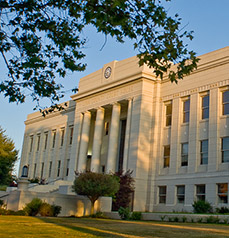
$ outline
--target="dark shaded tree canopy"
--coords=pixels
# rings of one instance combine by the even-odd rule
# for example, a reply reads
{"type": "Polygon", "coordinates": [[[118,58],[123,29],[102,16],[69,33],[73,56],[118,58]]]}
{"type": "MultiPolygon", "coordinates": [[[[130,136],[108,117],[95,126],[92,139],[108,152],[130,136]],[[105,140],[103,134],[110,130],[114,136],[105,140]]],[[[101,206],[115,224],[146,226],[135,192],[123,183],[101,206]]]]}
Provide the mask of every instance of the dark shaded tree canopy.
{"type": "Polygon", "coordinates": [[[6,65],[8,70],[8,77],[0,79],[0,93],[9,98],[9,102],[24,102],[27,94],[31,96],[38,106],[40,98],[49,98],[54,105],[63,97],[63,86],[58,82],[58,78],[65,77],[68,71],[81,71],[85,70],[86,65],[82,63],[85,56],[83,51],[86,41],[82,33],[83,29],[88,25],[94,26],[97,31],[107,36],[111,36],[119,42],[123,43],[125,39],[129,39],[133,40],[133,47],[138,50],[139,64],[147,64],[157,76],[163,78],[166,74],[172,82],[182,78],[191,72],[196,68],[198,60],[193,51],[189,51],[183,40],[188,39],[193,40],[192,32],[184,31],[181,25],[181,19],[177,14],[173,17],[169,16],[162,4],[171,0],[48,0],[2,0],[0,4],[0,54],[6,65]],[[173,64],[177,64],[174,69],[173,64]]]}
{"type": "Polygon", "coordinates": [[[12,175],[11,173],[13,169],[14,163],[16,162],[17,158],[18,151],[15,148],[14,142],[5,135],[5,131],[0,127],[0,185],[9,185],[9,184],[12,180],[12,175]]]}

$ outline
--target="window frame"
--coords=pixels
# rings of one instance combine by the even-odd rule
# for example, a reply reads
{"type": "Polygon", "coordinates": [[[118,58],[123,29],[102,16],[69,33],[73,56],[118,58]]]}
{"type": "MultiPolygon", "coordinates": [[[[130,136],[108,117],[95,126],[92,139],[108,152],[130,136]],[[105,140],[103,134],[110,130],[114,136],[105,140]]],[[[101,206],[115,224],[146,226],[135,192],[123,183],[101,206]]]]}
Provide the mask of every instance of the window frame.
{"type": "Polygon", "coordinates": [[[166,204],[166,198],[167,190],[167,186],[158,186],[159,201],[159,204],[166,204]],[[161,193],[164,192],[166,193],[161,193]]]}
{"type": "Polygon", "coordinates": [[[204,120],[209,119],[209,109],[210,97],[209,92],[205,92],[207,93],[201,95],[201,119],[204,120]],[[203,106],[204,102],[204,98],[205,98],[208,97],[208,104],[205,106],[204,104],[203,106]],[[203,112],[207,111],[207,116],[203,116],[206,114],[203,112]]]}
{"type": "Polygon", "coordinates": [[[164,145],[163,148],[164,149],[163,152],[164,152],[163,157],[163,168],[167,168],[170,167],[170,145],[164,145]],[[167,148],[169,152],[167,156],[165,153],[166,153],[166,148],[167,148]]]}
{"type": "Polygon", "coordinates": [[[168,127],[172,125],[172,100],[171,101],[165,102],[165,126],[168,127]],[[169,108],[170,106],[171,108],[169,108]]]}
{"type": "Polygon", "coordinates": [[[206,199],[206,185],[204,184],[197,184],[196,186],[195,184],[196,190],[196,200],[199,201],[200,200],[205,201],[206,199]],[[197,189],[202,187],[203,188],[204,186],[204,192],[198,191],[200,189],[197,189]]]}
{"type": "Polygon", "coordinates": [[[218,203],[221,204],[227,204],[228,202],[228,183],[218,183],[217,186],[217,191],[218,203]],[[221,192],[220,190],[220,186],[223,186],[221,185],[225,185],[226,189],[226,190],[225,192],[221,192]],[[224,199],[221,198],[225,198],[225,202],[224,200],[223,202],[224,199]]]}
{"type": "Polygon", "coordinates": [[[177,203],[180,204],[184,204],[185,202],[185,185],[178,185],[176,186],[177,196],[177,203]],[[183,193],[179,193],[179,188],[183,188],[183,193]]]}
{"type": "Polygon", "coordinates": [[[61,132],[60,141],[60,146],[62,147],[64,144],[65,128],[63,128],[65,127],[61,128],[61,132]]]}
{"type": "Polygon", "coordinates": [[[185,143],[181,143],[181,167],[189,166],[188,165],[188,161],[189,147],[189,143],[187,142],[185,143]],[[183,146],[186,145],[187,145],[188,149],[187,147],[187,153],[184,153],[184,149],[183,146]],[[187,161],[186,159],[182,159],[184,158],[187,157],[187,161]]]}
{"type": "Polygon", "coordinates": [[[200,143],[200,164],[202,165],[206,164],[204,165],[208,164],[208,147],[209,147],[208,144],[208,139],[204,139],[206,140],[201,140],[200,143]],[[207,150],[205,151],[203,151],[203,146],[202,146],[204,141],[205,143],[207,140],[207,150]],[[207,162],[205,161],[204,163],[204,159],[206,159],[207,158],[207,162]],[[207,154],[207,157],[204,157],[206,156],[207,154]]]}
{"type": "Polygon", "coordinates": [[[190,97],[188,97],[183,99],[182,98],[183,106],[183,118],[182,122],[185,123],[189,123],[190,119],[190,97]],[[188,110],[185,109],[185,106],[188,101],[188,110]],[[185,116],[188,115],[188,117],[185,116]]]}
{"type": "Polygon", "coordinates": [[[227,161],[224,161],[224,156],[225,152],[228,152],[229,154],[229,143],[228,145],[228,149],[223,149],[224,145],[223,141],[224,139],[228,139],[229,141],[229,137],[222,137],[221,140],[221,162],[224,163],[229,163],[229,156],[227,161]]]}
{"type": "Polygon", "coordinates": [[[225,116],[229,115],[229,111],[228,113],[225,113],[225,106],[228,106],[229,105],[229,101],[225,101],[224,103],[224,93],[229,93],[229,89],[228,88],[222,91],[222,115],[226,115],[225,116]]]}
{"type": "Polygon", "coordinates": [[[53,133],[52,138],[52,148],[55,148],[56,140],[56,130],[53,130],[52,133],[53,133]]]}

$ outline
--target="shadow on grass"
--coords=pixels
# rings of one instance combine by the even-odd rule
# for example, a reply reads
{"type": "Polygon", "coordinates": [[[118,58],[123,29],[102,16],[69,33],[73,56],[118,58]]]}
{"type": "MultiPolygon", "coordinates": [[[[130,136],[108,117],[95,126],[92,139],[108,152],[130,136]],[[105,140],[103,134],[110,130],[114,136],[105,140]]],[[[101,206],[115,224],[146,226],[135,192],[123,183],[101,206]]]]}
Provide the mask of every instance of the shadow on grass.
{"type": "Polygon", "coordinates": [[[38,218],[44,222],[47,223],[51,224],[55,224],[56,226],[60,226],[65,228],[80,232],[84,234],[93,235],[96,237],[109,237],[116,238],[133,237],[139,238],[143,236],[138,236],[127,234],[120,233],[115,231],[109,231],[104,229],[93,227],[95,226],[90,226],[90,227],[85,224],[82,224],[82,222],[78,223],[77,222],[78,219],[81,219],[79,218],[63,218],[65,219],[63,222],[61,218],[56,218],[58,219],[53,218],[37,217],[38,218]]]}

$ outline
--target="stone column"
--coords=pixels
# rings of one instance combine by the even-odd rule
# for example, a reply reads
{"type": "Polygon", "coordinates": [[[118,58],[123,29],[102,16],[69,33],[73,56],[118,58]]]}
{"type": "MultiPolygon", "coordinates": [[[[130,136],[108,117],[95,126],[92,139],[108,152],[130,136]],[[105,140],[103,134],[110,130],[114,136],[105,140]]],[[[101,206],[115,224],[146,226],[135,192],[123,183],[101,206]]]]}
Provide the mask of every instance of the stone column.
{"type": "Polygon", "coordinates": [[[91,167],[91,171],[95,172],[99,172],[100,157],[102,142],[102,136],[104,124],[104,113],[105,109],[103,108],[98,108],[97,111],[95,125],[94,136],[93,141],[92,156],[91,167]]]}
{"type": "Polygon", "coordinates": [[[78,167],[78,171],[85,171],[86,167],[87,154],[88,150],[89,136],[90,131],[91,113],[88,111],[84,113],[83,123],[82,130],[80,146],[79,154],[78,167]]]}
{"type": "Polygon", "coordinates": [[[116,163],[118,148],[118,141],[119,131],[120,117],[121,107],[119,103],[114,103],[113,106],[112,111],[111,126],[109,134],[109,139],[108,154],[107,161],[106,172],[109,173],[110,171],[115,172],[116,167],[116,163]]]}
{"type": "Polygon", "coordinates": [[[125,142],[124,152],[123,165],[123,171],[126,171],[128,167],[129,150],[130,136],[131,125],[132,111],[132,98],[128,100],[128,104],[127,121],[126,127],[125,142]]]}

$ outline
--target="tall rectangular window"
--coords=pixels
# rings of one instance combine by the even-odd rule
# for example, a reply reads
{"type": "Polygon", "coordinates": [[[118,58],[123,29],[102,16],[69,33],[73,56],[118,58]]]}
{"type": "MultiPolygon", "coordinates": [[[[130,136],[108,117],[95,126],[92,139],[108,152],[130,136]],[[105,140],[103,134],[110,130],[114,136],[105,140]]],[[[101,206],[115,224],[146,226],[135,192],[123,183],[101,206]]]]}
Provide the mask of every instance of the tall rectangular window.
{"type": "Polygon", "coordinates": [[[183,204],[185,200],[185,186],[184,185],[180,185],[178,186],[177,187],[177,201],[178,203],[182,203],[183,204]]]}
{"type": "Polygon", "coordinates": [[[49,166],[49,177],[51,177],[52,165],[52,161],[50,161],[49,166]]]}
{"type": "Polygon", "coordinates": [[[206,192],[205,187],[205,185],[201,184],[203,185],[196,185],[196,199],[199,200],[205,201],[205,196],[206,198],[205,192],[206,194],[205,190],[206,192]]]}
{"type": "Polygon", "coordinates": [[[34,171],[33,178],[36,178],[36,162],[34,165],[34,171]]]}
{"type": "Polygon", "coordinates": [[[33,144],[33,136],[30,136],[30,152],[32,152],[33,144]]]}
{"type": "Polygon", "coordinates": [[[172,102],[171,101],[167,103],[166,104],[166,126],[171,126],[172,120],[172,102]]]}
{"type": "Polygon", "coordinates": [[[61,176],[60,175],[60,172],[61,162],[59,159],[58,163],[57,172],[57,177],[61,176]]]}
{"type": "Polygon", "coordinates": [[[224,91],[222,94],[222,107],[223,107],[222,109],[223,115],[229,115],[229,91],[224,91]]]}
{"type": "Polygon", "coordinates": [[[165,147],[164,145],[164,168],[169,167],[170,163],[170,145],[166,145],[165,147]]]}
{"type": "Polygon", "coordinates": [[[43,178],[44,166],[44,162],[42,162],[41,167],[41,180],[43,178]]]}
{"type": "Polygon", "coordinates": [[[182,144],[181,145],[181,166],[188,166],[188,143],[184,143],[182,144]]]}
{"type": "Polygon", "coordinates": [[[190,107],[190,99],[186,99],[188,100],[183,101],[183,123],[185,123],[189,122],[190,107]]]}
{"type": "Polygon", "coordinates": [[[45,139],[44,150],[48,149],[47,148],[48,138],[48,132],[45,132],[45,139]]]}
{"type": "Polygon", "coordinates": [[[222,184],[218,184],[218,203],[228,203],[228,184],[226,183],[220,183],[222,184]]]}
{"type": "Polygon", "coordinates": [[[40,143],[40,139],[41,137],[39,133],[37,136],[37,151],[39,151],[40,143]]]}
{"type": "Polygon", "coordinates": [[[69,172],[69,169],[70,159],[67,160],[66,172],[66,176],[68,176],[69,172]]]}
{"type": "Polygon", "coordinates": [[[229,162],[229,137],[224,137],[223,139],[222,137],[221,146],[222,162],[222,163],[229,162]]]}
{"type": "Polygon", "coordinates": [[[65,129],[63,128],[61,128],[61,141],[60,146],[63,146],[64,142],[65,129]]]}
{"type": "Polygon", "coordinates": [[[161,204],[165,204],[166,202],[166,186],[159,186],[159,203],[161,204]]]}
{"type": "Polygon", "coordinates": [[[71,145],[73,141],[73,129],[74,129],[72,125],[70,128],[70,137],[69,144],[71,145]]]}
{"type": "Polygon", "coordinates": [[[109,131],[109,122],[105,122],[105,135],[108,135],[109,131]]]}
{"type": "Polygon", "coordinates": [[[201,161],[200,159],[200,164],[208,164],[208,140],[203,140],[199,143],[201,143],[200,146],[200,157],[201,161]]]}
{"type": "Polygon", "coordinates": [[[55,146],[56,136],[56,130],[53,131],[53,135],[52,148],[56,147],[55,146]]]}
{"type": "Polygon", "coordinates": [[[209,94],[206,95],[202,97],[202,119],[208,119],[209,117],[209,94]]]}

